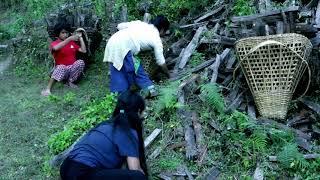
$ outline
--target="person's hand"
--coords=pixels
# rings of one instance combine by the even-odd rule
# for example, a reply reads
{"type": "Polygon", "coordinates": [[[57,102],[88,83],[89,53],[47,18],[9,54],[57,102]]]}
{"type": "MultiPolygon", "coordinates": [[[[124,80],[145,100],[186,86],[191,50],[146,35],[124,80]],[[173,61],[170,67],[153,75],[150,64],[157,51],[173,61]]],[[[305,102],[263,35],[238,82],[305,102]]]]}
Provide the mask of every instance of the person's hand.
{"type": "Polygon", "coordinates": [[[73,41],[78,41],[79,39],[79,35],[73,35],[68,38],[73,41]]]}

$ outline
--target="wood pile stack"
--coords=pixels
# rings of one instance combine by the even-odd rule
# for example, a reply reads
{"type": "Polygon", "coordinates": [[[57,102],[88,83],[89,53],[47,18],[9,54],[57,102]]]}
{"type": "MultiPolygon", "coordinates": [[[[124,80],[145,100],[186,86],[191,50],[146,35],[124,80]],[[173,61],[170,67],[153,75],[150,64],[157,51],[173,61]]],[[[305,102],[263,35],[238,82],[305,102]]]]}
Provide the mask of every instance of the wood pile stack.
{"type": "MultiPolygon", "coordinates": [[[[320,149],[312,144],[313,140],[319,139],[320,133],[320,129],[316,126],[320,113],[320,105],[306,98],[293,101],[295,112],[289,112],[286,120],[277,121],[269,119],[261,118],[256,110],[254,101],[241,70],[234,72],[238,62],[235,52],[234,46],[237,40],[246,37],[288,33],[299,33],[309,38],[313,45],[312,58],[308,61],[312,71],[312,80],[310,89],[308,95],[319,90],[320,81],[318,76],[320,66],[318,52],[320,41],[320,1],[314,0],[306,4],[292,4],[284,8],[278,9],[270,9],[266,8],[258,10],[262,13],[245,16],[235,16],[231,18],[231,22],[226,22],[227,17],[231,16],[231,12],[232,2],[222,0],[217,2],[210,10],[199,17],[194,18],[189,24],[184,24],[179,26],[180,30],[186,32],[184,37],[172,43],[166,56],[167,62],[172,72],[173,77],[170,80],[177,80],[182,79],[178,92],[178,100],[180,104],[188,104],[187,100],[190,95],[199,89],[199,86],[205,82],[215,83],[221,88],[225,99],[227,113],[237,109],[248,114],[253,119],[257,119],[258,124],[269,125],[273,124],[280,128],[292,130],[295,134],[297,143],[299,147],[309,152],[320,149]],[[193,67],[188,64],[192,56],[197,51],[206,51],[206,54],[211,54],[200,65],[193,67]]],[[[201,146],[201,125],[198,121],[197,114],[188,110],[179,108],[177,113],[183,122],[185,143],[181,146],[185,146],[187,159],[196,159],[200,163],[207,152],[205,146],[201,146]]],[[[219,170],[214,166],[203,179],[214,179],[219,175],[219,170]]],[[[179,174],[192,180],[193,176],[185,166],[179,174]]],[[[169,179],[178,175],[162,173],[158,176],[163,179],[169,179]]],[[[219,127],[213,122],[211,126],[219,132],[219,127]]],[[[298,88],[295,96],[301,94],[303,90],[298,88]]],[[[159,149],[156,149],[152,156],[160,154],[159,149]]],[[[320,155],[308,155],[307,157],[316,158],[320,155]]],[[[270,161],[276,161],[276,157],[270,156],[270,161]]],[[[303,85],[304,78],[298,87],[303,85]]]]}
{"type": "Polygon", "coordinates": [[[81,4],[76,2],[74,3],[70,3],[66,4],[59,9],[55,12],[49,13],[45,19],[47,26],[47,30],[50,38],[53,40],[56,38],[53,32],[54,26],[59,22],[65,22],[70,25],[72,30],[74,30],[80,27],[85,29],[88,36],[88,42],[87,44],[89,52],[89,55],[93,55],[96,50],[98,49],[103,38],[101,32],[101,20],[94,12],[94,7],[92,3],[87,3],[81,4]]]}

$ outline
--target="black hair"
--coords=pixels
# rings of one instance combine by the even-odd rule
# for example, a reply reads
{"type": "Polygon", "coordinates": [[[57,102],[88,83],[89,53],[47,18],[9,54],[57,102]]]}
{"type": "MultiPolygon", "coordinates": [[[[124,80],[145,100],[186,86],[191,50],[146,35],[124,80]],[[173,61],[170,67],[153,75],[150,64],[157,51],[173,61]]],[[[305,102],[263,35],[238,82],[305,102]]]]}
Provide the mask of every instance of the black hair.
{"type": "Polygon", "coordinates": [[[160,31],[163,29],[165,31],[167,31],[169,29],[170,23],[166,17],[162,15],[158,15],[158,16],[150,22],[160,31]]]}
{"type": "Polygon", "coordinates": [[[137,93],[133,92],[129,90],[119,95],[117,104],[112,116],[112,122],[114,127],[119,127],[119,128],[125,132],[132,141],[133,142],[137,142],[133,140],[135,139],[130,131],[130,129],[132,129],[136,130],[138,136],[139,158],[141,167],[145,174],[148,178],[148,174],[146,162],[144,146],[144,142],[142,134],[143,134],[143,123],[142,125],[143,120],[144,119],[140,118],[139,113],[142,113],[145,108],[145,102],[143,98],[137,93]]]}
{"type": "Polygon", "coordinates": [[[65,31],[71,32],[71,27],[68,23],[64,22],[58,22],[54,27],[53,32],[56,37],[58,37],[60,33],[62,30],[67,30],[65,31]]]}

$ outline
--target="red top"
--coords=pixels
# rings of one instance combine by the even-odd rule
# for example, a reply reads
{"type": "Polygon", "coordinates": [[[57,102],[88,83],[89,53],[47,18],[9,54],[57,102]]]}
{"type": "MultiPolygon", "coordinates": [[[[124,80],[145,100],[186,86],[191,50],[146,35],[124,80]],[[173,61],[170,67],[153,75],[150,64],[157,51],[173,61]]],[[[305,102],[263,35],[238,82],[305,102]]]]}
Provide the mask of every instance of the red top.
{"type": "MultiPolygon", "coordinates": [[[[76,53],[80,47],[80,46],[73,41],[70,41],[69,43],[64,46],[64,47],[59,50],[55,51],[53,51],[53,56],[55,60],[56,65],[72,65],[76,60],[76,53]]],[[[50,46],[50,50],[51,49],[59,43],[63,41],[59,39],[56,39],[58,40],[52,42],[50,46]]]]}

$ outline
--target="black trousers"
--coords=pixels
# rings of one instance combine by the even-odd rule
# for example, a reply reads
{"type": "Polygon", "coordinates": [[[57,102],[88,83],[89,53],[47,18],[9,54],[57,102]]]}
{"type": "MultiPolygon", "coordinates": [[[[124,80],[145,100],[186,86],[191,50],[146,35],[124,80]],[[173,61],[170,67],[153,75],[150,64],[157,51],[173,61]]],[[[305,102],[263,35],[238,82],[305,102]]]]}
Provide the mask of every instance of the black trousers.
{"type": "Polygon", "coordinates": [[[93,168],[78,162],[72,160],[68,158],[63,162],[63,163],[60,168],[60,175],[62,180],[95,180],[106,179],[110,180],[114,179],[119,180],[145,180],[147,179],[143,173],[139,171],[122,169],[101,169],[93,168]]]}

